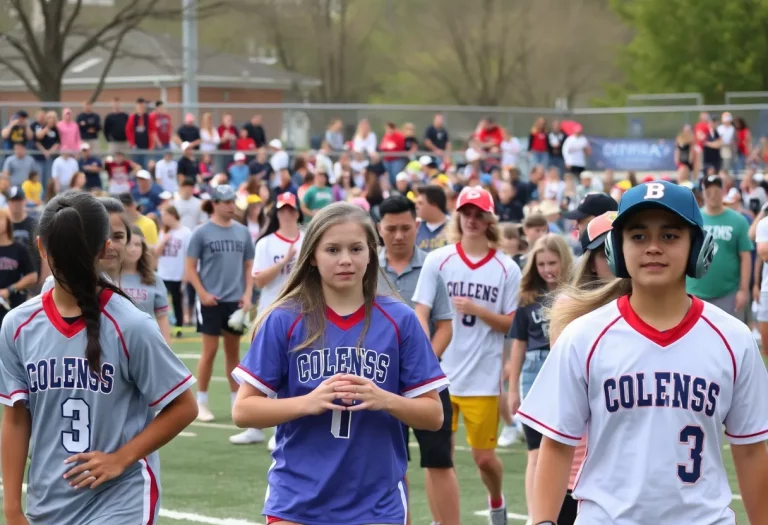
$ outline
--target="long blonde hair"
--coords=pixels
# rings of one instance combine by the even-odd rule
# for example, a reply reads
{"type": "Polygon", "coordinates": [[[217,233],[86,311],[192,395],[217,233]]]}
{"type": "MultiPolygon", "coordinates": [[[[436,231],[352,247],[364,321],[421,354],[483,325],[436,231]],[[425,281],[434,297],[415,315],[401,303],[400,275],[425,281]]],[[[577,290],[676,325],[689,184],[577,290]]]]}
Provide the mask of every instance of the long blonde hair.
{"type": "MultiPolygon", "coordinates": [[[[490,223],[486,231],[486,236],[489,242],[490,248],[497,248],[501,235],[498,223],[498,219],[494,213],[484,213],[482,218],[490,223]]],[[[460,220],[460,214],[457,210],[452,216],[445,230],[447,239],[449,243],[454,244],[460,242],[463,233],[461,229],[460,220]]]]}
{"type": "Polygon", "coordinates": [[[573,263],[573,259],[570,248],[561,236],[550,233],[538,239],[527,256],[520,283],[520,306],[532,304],[547,288],[547,283],[540,275],[537,268],[537,255],[546,251],[556,254],[560,262],[560,271],[558,287],[570,279],[573,263]]]}
{"type": "Polygon", "coordinates": [[[337,202],[323,208],[315,215],[307,228],[301,249],[295,266],[289,275],[288,280],[273,303],[259,316],[253,327],[253,335],[258,331],[272,311],[281,308],[298,309],[302,316],[306,329],[306,339],[291,351],[298,351],[310,347],[323,335],[326,325],[326,305],[323,292],[321,278],[317,268],[311,262],[323,236],[331,227],[350,222],[359,224],[365,232],[369,256],[369,262],[363,277],[363,290],[365,314],[364,326],[357,344],[359,349],[369,328],[374,301],[376,297],[379,272],[378,239],[374,225],[369,215],[361,208],[345,202],[337,202]]]}

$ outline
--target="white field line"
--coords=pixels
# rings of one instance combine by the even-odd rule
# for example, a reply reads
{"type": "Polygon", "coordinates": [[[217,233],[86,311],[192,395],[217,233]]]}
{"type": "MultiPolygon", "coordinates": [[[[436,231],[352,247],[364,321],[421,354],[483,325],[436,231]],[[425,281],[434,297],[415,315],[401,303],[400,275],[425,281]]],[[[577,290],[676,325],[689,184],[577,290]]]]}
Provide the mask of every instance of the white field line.
{"type": "MultiPolygon", "coordinates": [[[[212,525],[263,525],[259,522],[254,522],[240,519],[230,518],[218,518],[186,512],[181,512],[165,509],[160,509],[159,516],[173,520],[212,525]]],[[[27,489],[27,484],[22,484],[22,492],[26,493],[27,489]]],[[[2,498],[2,493],[0,493],[0,498],[2,498]]],[[[1,486],[2,480],[0,481],[1,486]]]]}
{"type": "Polygon", "coordinates": [[[196,437],[197,435],[196,433],[183,431],[179,433],[178,436],[183,437],[196,437]]]}
{"type": "MultiPolygon", "coordinates": [[[[520,514],[512,513],[508,512],[507,515],[508,519],[511,519],[521,521],[527,521],[529,516],[520,514]]],[[[474,515],[484,517],[489,517],[491,511],[487,510],[478,511],[474,512],[474,515]]]]}

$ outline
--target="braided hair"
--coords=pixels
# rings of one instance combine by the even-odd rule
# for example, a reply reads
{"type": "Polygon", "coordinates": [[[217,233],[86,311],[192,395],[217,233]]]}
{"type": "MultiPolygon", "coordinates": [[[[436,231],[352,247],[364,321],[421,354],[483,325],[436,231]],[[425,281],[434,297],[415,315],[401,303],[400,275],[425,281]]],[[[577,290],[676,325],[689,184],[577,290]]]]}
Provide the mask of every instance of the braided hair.
{"type": "Polygon", "coordinates": [[[102,290],[107,289],[127,298],[121,290],[102,276],[98,268],[98,261],[110,236],[110,220],[104,205],[88,193],[72,190],[68,190],[54,197],[46,206],[39,221],[38,232],[42,244],[45,249],[48,263],[56,282],[75,298],[86,326],[87,343],[85,353],[90,369],[99,375],[100,369],[101,346],[99,339],[101,317],[99,295],[102,290]]]}

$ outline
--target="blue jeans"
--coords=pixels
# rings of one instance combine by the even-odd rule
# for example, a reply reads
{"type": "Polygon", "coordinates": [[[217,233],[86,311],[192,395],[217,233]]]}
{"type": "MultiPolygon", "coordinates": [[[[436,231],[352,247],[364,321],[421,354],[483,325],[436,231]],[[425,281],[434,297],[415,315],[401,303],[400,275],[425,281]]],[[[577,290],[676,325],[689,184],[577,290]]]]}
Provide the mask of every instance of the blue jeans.
{"type": "Polygon", "coordinates": [[[530,390],[549,353],[549,349],[540,349],[536,350],[530,350],[526,352],[523,367],[521,373],[522,398],[524,399],[530,390]]]}
{"type": "Polygon", "coordinates": [[[538,164],[542,165],[545,168],[547,168],[549,164],[549,152],[535,152],[531,151],[531,161],[534,166],[538,164]]]}
{"type": "Polygon", "coordinates": [[[404,170],[407,164],[407,158],[398,159],[389,161],[382,161],[389,175],[389,178],[392,185],[394,187],[396,181],[396,177],[400,172],[404,170]]]}

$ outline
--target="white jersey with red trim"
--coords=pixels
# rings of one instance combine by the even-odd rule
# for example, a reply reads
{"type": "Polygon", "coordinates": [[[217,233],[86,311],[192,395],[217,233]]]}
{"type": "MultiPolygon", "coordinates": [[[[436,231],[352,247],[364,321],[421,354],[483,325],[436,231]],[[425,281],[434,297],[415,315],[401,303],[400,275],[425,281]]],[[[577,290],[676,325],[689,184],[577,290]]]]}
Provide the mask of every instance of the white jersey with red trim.
{"type": "Polygon", "coordinates": [[[296,256],[283,267],[278,275],[269,283],[260,289],[260,295],[257,312],[259,314],[272,304],[285,284],[300,252],[305,233],[301,231],[296,239],[288,239],[276,232],[266,236],[257,242],[255,249],[255,255],[252,272],[254,276],[260,272],[267,269],[283,259],[287,253],[291,245],[295,246],[296,256]]]}
{"type": "Polygon", "coordinates": [[[764,442],[768,436],[768,375],[750,330],[741,322],[711,304],[693,298],[689,312],[677,327],[660,333],[642,321],[632,309],[627,295],[569,324],[560,336],[517,414],[521,421],[552,439],[575,447],[584,433],[587,437],[587,454],[574,489],[574,497],[581,502],[577,525],[693,524],[735,525],[735,515],[729,507],[732,497],[722,459],[723,432],[732,446],[764,442]]]}
{"type": "MultiPolygon", "coordinates": [[[[518,266],[511,258],[492,248],[484,258],[473,261],[463,250],[461,244],[457,243],[434,250],[426,257],[412,301],[431,307],[437,285],[445,285],[450,297],[467,297],[476,304],[497,314],[512,315],[517,310],[519,295],[520,271],[518,266]]],[[[494,330],[477,316],[455,313],[452,324],[453,330],[452,339],[442,357],[441,365],[451,383],[451,394],[457,396],[495,396],[501,393],[501,380],[504,340],[505,334],[494,330]]]]}
{"type": "Polygon", "coordinates": [[[154,453],[129,466],[120,476],[93,490],[73,490],[62,476],[76,464],[65,465],[64,460],[78,453],[98,451],[106,453],[115,452],[145,429],[155,415],[191,386],[194,378],[165,342],[154,319],[134,306],[128,299],[106,290],[101,295],[100,341],[102,349],[98,374],[90,370],[84,354],[87,340],[84,319],[63,319],[55,306],[51,290],[28,301],[7,314],[0,330],[0,402],[8,407],[23,401],[31,413],[31,462],[29,467],[26,514],[30,524],[80,525],[101,523],[113,525],[155,524],[160,507],[159,456],[154,453]]]}

